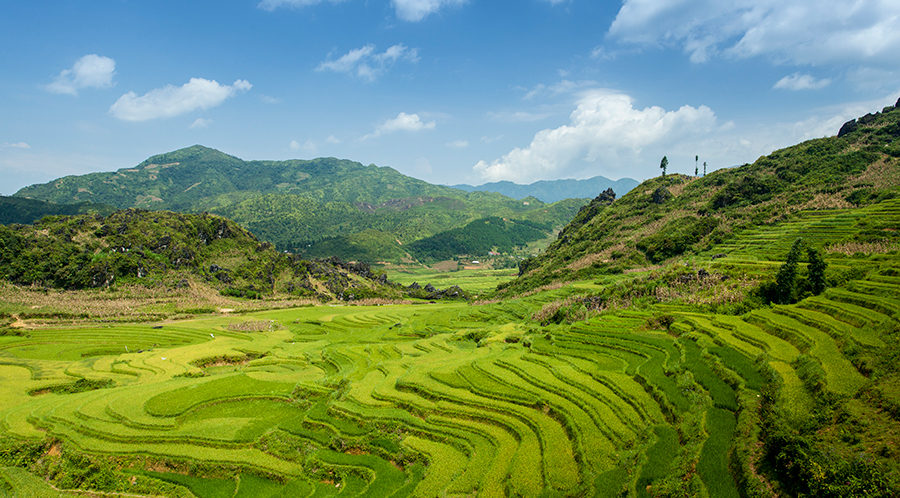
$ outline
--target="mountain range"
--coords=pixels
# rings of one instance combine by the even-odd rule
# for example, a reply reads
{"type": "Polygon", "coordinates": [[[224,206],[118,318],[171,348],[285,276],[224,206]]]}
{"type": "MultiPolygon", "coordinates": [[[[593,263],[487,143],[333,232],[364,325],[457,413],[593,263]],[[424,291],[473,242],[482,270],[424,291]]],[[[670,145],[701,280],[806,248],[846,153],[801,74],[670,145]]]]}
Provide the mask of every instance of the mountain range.
{"type": "Polygon", "coordinates": [[[518,184],[508,181],[493,182],[475,186],[464,184],[452,185],[451,187],[469,192],[482,191],[499,193],[503,195],[517,199],[524,199],[528,197],[534,197],[544,202],[551,203],[570,198],[582,198],[589,199],[594,197],[599,193],[611,187],[619,196],[626,194],[640,183],[632,178],[622,178],[618,180],[612,180],[600,175],[584,180],[564,179],[549,181],[543,180],[526,185],[518,184]]]}
{"type": "Polygon", "coordinates": [[[428,183],[402,174],[393,169],[333,158],[281,161],[246,161],[210,148],[195,146],[154,156],[136,166],[115,171],[65,177],[44,184],[27,186],[13,196],[62,204],[86,202],[101,203],[121,209],[132,208],[218,214],[234,220],[277,248],[312,256],[330,256],[338,246],[344,258],[373,262],[377,260],[400,261],[414,258],[404,246],[415,241],[465,226],[478,219],[493,216],[526,220],[545,226],[544,238],[567,223],[585,201],[572,198],[548,204],[532,197],[519,200],[496,193],[479,191],[471,192],[428,183]]]}

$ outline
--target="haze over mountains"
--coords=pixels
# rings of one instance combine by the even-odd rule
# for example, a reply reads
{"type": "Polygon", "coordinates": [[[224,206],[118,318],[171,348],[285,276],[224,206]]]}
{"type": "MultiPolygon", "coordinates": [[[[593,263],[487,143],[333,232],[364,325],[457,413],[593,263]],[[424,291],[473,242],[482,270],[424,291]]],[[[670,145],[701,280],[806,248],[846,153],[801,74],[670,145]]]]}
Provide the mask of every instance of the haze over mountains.
{"type": "Polygon", "coordinates": [[[534,197],[544,202],[551,203],[570,198],[591,198],[611,187],[619,196],[623,195],[638,185],[639,182],[631,178],[622,178],[618,180],[611,180],[601,175],[584,180],[564,179],[549,181],[540,181],[525,185],[518,184],[508,181],[493,182],[475,186],[465,184],[451,185],[451,187],[469,192],[480,191],[494,192],[518,199],[534,197]]]}

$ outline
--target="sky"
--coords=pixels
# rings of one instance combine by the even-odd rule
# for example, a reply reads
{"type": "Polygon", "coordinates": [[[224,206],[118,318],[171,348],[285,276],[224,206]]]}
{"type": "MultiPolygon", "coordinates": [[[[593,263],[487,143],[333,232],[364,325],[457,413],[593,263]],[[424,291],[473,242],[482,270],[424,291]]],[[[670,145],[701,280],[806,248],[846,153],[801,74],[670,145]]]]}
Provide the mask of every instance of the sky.
{"type": "Polygon", "coordinates": [[[692,173],[706,163],[709,171],[755,161],[759,156],[809,139],[835,135],[843,122],[895,103],[900,95],[900,0],[327,0],[57,1],[35,0],[0,5],[0,195],[10,195],[24,186],[71,175],[133,167],[151,156],[200,143],[246,160],[334,157],[387,167],[436,184],[513,182],[595,177],[646,179],[658,175],[662,156],[669,160],[668,172],[692,173]]]}

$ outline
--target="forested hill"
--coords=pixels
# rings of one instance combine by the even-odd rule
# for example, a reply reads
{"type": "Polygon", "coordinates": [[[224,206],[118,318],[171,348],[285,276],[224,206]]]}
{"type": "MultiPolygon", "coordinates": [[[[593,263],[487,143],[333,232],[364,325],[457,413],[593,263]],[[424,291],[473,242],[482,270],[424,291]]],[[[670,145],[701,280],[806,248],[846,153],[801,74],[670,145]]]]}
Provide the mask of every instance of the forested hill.
{"type": "MultiPolygon", "coordinates": [[[[523,291],[553,282],[564,282],[653,266],[682,255],[705,253],[749,230],[790,220],[793,214],[806,210],[844,209],[865,206],[900,195],[900,106],[896,105],[845,123],[837,136],[812,140],[771,153],[750,164],[716,171],[703,177],[672,174],[649,179],[614,202],[598,198],[582,209],[543,255],[526,261],[520,266],[521,278],[506,291],[523,291]]],[[[894,240],[900,236],[895,227],[877,227],[878,220],[868,220],[871,226],[867,236],[894,240]]]]}
{"type": "Polygon", "coordinates": [[[114,207],[108,205],[91,203],[86,201],[73,204],[59,204],[31,199],[5,196],[0,196],[0,224],[30,224],[48,215],[71,215],[91,213],[97,213],[105,215],[115,211],[114,207]]]}
{"type": "Polygon", "coordinates": [[[432,184],[402,174],[393,169],[332,158],[280,161],[246,161],[210,148],[195,146],[151,157],[137,166],[112,172],[64,177],[49,183],[22,188],[15,196],[59,203],[95,202],[125,208],[213,213],[230,218],[280,249],[327,257],[337,243],[344,258],[367,261],[397,261],[411,257],[402,245],[463,226],[472,221],[489,216],[512,217],[550,224],[557,230],[567,223],[584,201],[571,199],[550,205],[534,198],[518,200],[493,192],[469,192],[432,184]]]}
{"type": "Polygon", "coordinates": [[[345,263],[337,259],[308,260],[278,251],[270,244],[261,242],[253,235],[230,220],[209,214],[196,215],[159,211],[129,209],[115,212],[105,217],[98,214],[44,217],[32,226],[24,225],[0,226],[0,280],[23,286],[40,286],[74,290],[132,284],[156,288],[197,287],[211,288],[227,296],[255,298],[266,297],[304,297],[325,300],[352,300],[370,297],[395,298],[407,295],[409,290],[390,283],[364,263],[345,263]]]}
{"type": "Polygon", "coordinates": [[[597,176],[592,178],[584,180],[565,179],[550,181],[540,181],[526,185],[522,185],[507,181],[495,182],[474,186],[464,184],[452,185],[451,187],[469,192],[481,191],[499,193],[503,195],[517,199],[524,199],[528,197],[533,197],[547,203],[552,203],[569,198],[578,198],[589,199],[594,197],[599,193],[611,187],[620,197],[638,185],[638,181],[630,178],[622,178],[618,180],[612,180],[603,176],[597,176]]]}
{"type": "Polygon", "coordinates": [[[318,202],[361,202],[377,204],[393,199],[420,196],[458,195],[462,192],[406,176],[389,167],[365,166],[357,162],[332,158],[279,161],[246,161],[211,148],[195,146],[151,157],[137,166],[116,171],[64,177],[47,183],[25,187],[13,195],[59,203],[71,203],[89,200],[122,208],[130,207],[195,212],[207,210],[262,194],[299,194],[318,202]]]}

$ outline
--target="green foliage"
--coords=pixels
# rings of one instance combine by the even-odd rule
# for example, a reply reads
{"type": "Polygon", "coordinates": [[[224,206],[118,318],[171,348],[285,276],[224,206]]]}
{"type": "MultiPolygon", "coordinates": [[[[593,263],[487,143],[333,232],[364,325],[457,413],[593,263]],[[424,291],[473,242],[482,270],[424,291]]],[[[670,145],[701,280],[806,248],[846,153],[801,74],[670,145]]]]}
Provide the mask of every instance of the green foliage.
{"type": "Polygon", "coordinates": [[[31,224],[45,216],[72,215],[95,213],[105,216],[113,212],[115,208],[107,205],[84,202],[72,204],[56,204],[38,200],[15,197],[0,196],[0,224],[31,224]]]}
{"type": "Polygon", "coordinates": [[[807,248],[807,257],[808,263],[806,281],[809,292],[814,295],[818,295],[825,291],[827,286],[826,275],[827,264],[818,251],[812,247],[807,248]]]}
{"type": "Polygon", "coordinates": [[[16,194],[15,200],[24,197],[55,202],[79,202],[87,199],[123,208],[166,209],[198,213],[207,211],[232,219],[277,248],[313,257],[339,256],[344,259],[373,262],[386,260],[399,262],[408,256],[403,244],[463,226],[486,215],[520,219],[560,227],[568,221],[583,201],[570,199],[550,205],[533,198],[521,201],[490,192],[468,192],[432,184],[403,175],[393,169],[332,158],[321,158],[308,161],[246,161],[199,145],[150,158],[134,168],[122,169],[116,172],[67,177],[45,184],[26,187],[16,194]]]}
{"type": "Polygon", "coordinates": [[[492,249],[502,253],[507,253],[530,242],[546,237],[551,228],[550,226],[524,220],[508,220],[497,217],[492,217],[476,220],[461,228],[455,229],[416,241],[407,246],[417,259],[424,261],[447,260],[459,255],[486,256],[492,249]]]}
{"type": "Polygon", "coordinates": [[[660,166],[659,166],[662,171],[662,176],[665,177],[667,168],[669,162],[666,156],[664,156],[661,161],[660,166]]]}
{"type": "Polygon", "coordinates": [[[773,301],[779,304],[788,304],[796,301],[797,293],[797,270],[799,259],[802,249],[802,240],[798,238],[792,245],[788,253],[785,261],[779,269],[776,275],[775,282],[775,293],[773,301]]]}
{"type": "Polygon", "coordinates": [[[657,263],[682,254],[709,234],[718,226],[719,221],[711,217],[699,218],[692,216],[672,220],[655,233],[639,241],[636,246],[639,250],[643,251],[651,262],[657,263]]]}

